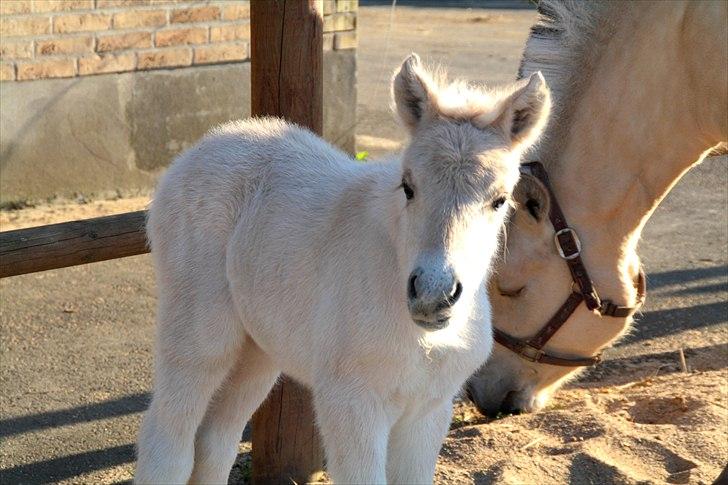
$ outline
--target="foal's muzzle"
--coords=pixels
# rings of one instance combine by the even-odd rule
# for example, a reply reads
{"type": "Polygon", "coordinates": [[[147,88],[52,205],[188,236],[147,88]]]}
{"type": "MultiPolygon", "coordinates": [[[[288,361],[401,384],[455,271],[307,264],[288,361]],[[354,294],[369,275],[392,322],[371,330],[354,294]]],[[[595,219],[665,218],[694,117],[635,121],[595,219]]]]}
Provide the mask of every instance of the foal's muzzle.
{"type": "Polygon", "coordinates": [[[456,279],[452,271],[428,271],[420,267],[414,270],[409,277],[407,290],[408,298],[408,305],[412,318],[416,324],[427,330],[439,330],[444,328],[448,325],[451,314],[451,309],[461,296],[463,288],[461,283],[456,279]]]}

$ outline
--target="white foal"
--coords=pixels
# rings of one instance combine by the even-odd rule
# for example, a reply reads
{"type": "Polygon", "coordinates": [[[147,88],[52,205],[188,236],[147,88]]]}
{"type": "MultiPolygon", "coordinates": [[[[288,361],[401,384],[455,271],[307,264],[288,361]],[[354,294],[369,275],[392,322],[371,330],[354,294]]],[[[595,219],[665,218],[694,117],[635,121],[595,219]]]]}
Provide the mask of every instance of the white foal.
{"type": "Polygon", "coordinates": [[[361,165],[309,132],[276,119],[256,119],[225,124],[177,159],[162,179],[150,210],[148,228],[159,288],[154,394],[139,433],[137,483],[226,483],[244,425],[283,371],[311,388],[330,475],[336,483],[431,483],[438,452],[451,419],[451,400],[467,377],[488,357],[491,349],[490,307],[484,285],[507,213],[508,200],[518,178],[520,153],[536,140],[547,119],[550,96],[540,73],[502,92],[489,92],[460,83],[445,85],[423,70],[414,54],[405,61],[392,83],[396,108],[413,136],[399,162],[361,165]]]}

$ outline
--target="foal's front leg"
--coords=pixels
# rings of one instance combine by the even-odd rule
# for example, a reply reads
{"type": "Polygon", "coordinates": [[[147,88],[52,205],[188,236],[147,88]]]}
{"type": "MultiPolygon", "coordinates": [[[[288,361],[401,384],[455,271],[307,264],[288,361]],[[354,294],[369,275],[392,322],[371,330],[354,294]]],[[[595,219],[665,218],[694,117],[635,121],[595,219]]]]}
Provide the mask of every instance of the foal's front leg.
{"type": "Polygon", "coordinates": [[[452,400],[439,401],[433,406],[422,412],[405,414],[394,424],[390,433],[388,452],[387,475],[389,484],[432,484],[436,463],[442,443],[448,431],[452,415],[452,400]]]}
{"type": "Polygon", "coordinates": [[[389,429],[392,421],[380,396],[353,383],[326,379],[321,379],[314,390],[315,411],[326,454],[328,472],[335,484],[386,484],[386,455],[389,429]]]}

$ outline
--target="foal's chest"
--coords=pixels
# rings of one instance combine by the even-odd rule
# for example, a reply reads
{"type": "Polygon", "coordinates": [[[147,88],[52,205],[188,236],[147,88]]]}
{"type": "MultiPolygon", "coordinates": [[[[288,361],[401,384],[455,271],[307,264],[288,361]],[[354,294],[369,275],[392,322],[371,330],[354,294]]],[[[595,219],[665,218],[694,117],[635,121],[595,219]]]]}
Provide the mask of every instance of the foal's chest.
{"type": "Polygon", "coordinates": [[[419,349],[417,360],[413,359],[403,372],[396,386],[396,394],[402,396],[413,396],[418,398],[449,399],[458,391],[463,383],[485,360],[489,352],[490,346],[485,339],[483,342],[469,347],[449,348],[433,348],[428,351],[423,348],[419,349]]]}

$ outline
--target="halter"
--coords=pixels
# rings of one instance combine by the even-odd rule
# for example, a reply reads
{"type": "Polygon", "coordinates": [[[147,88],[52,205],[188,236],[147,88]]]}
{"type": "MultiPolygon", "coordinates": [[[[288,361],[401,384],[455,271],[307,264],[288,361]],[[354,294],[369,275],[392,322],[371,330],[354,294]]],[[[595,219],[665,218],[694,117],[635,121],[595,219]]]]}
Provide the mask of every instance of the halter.
{"type": "Polygon", "coordinates": [[[549,218],[555,231],[554,240],[556,248],[560,256],[567,264],[572,277],[572,291],[568,298],[535,336],[528,339],[519,339],[493,327],[494,340],[526,360],[533,362],[561,366],[593,366],[601,361],[601,355],[583,358],[565,358],[552,355],[544,351],[543,347],[566,322],[583,301],[589,310],[598,312],[602,316],[626,318],[634,314],[644,304],[646,293],[646,281],[644,271],[640,268],[637,284],[638,299],[634,307],[615,305],[612,301],[600,299],[581,257],[581,243],[575,231],[568,224],[551,187],[545,167],[539,162],[531,162],[521,165],[521,172],[535,177],[542,182],[548,193],[550,200],[549,218]]]}

